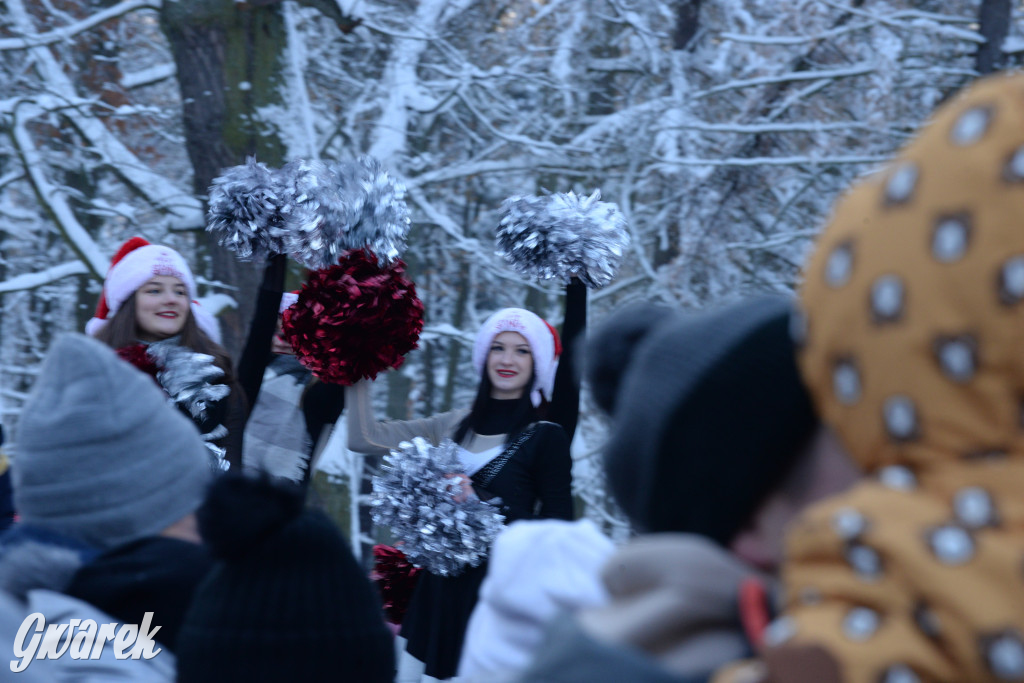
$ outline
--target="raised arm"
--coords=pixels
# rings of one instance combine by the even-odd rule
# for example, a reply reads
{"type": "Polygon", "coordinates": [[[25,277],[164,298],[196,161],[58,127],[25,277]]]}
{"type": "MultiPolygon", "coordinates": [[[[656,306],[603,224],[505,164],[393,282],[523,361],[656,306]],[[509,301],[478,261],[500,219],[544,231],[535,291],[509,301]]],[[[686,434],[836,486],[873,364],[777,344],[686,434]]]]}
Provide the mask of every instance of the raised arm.
{"type": "Polygon", "coordinates": [[[566,288],[565,313],[562,333],[563,351],[556,374],[552,399],[545,419],[560,425],[571,443],[577,426],[579,412],[580,378],[581,374],[576,366],[576,357],[586,324],[587,289],[580,279],[574,277],[566,288]]]}
{"type": "Polygon", "coordinates": [[[314,446],[319,442],[320,435],[326,425],[336,423],[344,409],[345,387],[340,385],[325,383],[315,378],[307,387],[303,393],[301,403],[307,431],[314,446]]]}
{"type": "Polygon", "coordinates": [[[275,332],[287,266],[287,257],[283,255],[275,255],[268,260],[261,286],[257,296],[255,311],[249,330],[249,334],[238,364],[236,378],[243,391],[250,412],[255,403],[262,383],[265,370],[271,358],[272,339],[275,332]]]}
{"type": "Polygon", "coordinates": [[[344,401],[346,409],[348,434],[348,448],[356,452],[371,455],[382,455],[397,447],[402,442],[419,436],[436,445],[446,438],[450,438],[460,420],[466,415],[467,411],[461,410],[451,411],[434,416],[415,420],[397,420],[381,421],[377,419],[373,411],[369,390],[373,383],[365,380],[346,388],[344,401]]]}

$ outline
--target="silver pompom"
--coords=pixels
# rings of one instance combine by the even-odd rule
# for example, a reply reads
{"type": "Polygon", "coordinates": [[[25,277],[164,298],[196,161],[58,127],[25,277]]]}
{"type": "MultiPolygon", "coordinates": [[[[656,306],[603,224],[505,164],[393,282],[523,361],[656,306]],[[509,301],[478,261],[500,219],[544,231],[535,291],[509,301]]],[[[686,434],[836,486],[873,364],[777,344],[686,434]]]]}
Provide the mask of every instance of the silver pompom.
{"type": "Polygon", "coordinates": [[[286,232],[285,248],[292,257],[310,269],[318,270],[337,264],[340,257],[349,250],[365,248],[371,251],[383,266],[394,262],[404,248],[410,221],[406,204],[404,185],[392,178],[374,158],[366,157],[359,160],[324,164],[319,162],[296,160],[280,170],[286,197],[283,213],[286,232]]]}
{"type": "Polygon", "coordinates": [[[343,238],[356,220],[358,192],[354,187],[346,186],[329,166],[321,162],[300,159],[286,164],[279,172],[285,200],[282,215],[286,232],[285,251],[308,268],[317,270],[333,266],[347,247],[343,238]]]}
{"type": "Polygon", "coordinates": [[[468,566],[478,566],[487,555],[491,544],[503,527],[504,517],[498,512],[493,500],[486,503],[474,497],[456,503],[454,495],[460,491],[458,481],[448,475],[461,473],[463,468],[458,459],[455,444],[448,439],[435,448],[424,439],[417,437],[411,442],[403,442],[398,449],[383,457],[382,473],[373,478],[373,493],[371,499],[371,515],[375,523],[390,527],[396,537],[402,541],[401,550],[413,564],[443,576],[457,575],[468,566]]]}
{"type": "Polygon", "coordinates": [[[409,212],[405,199],[406,189],[403,183],[392,177],[376,158],[365,156],[353,164],[339,165],[335,170],[340,176],[350,169],[362,191],[358,222],[353,226],[348,239],[349,247],[353,249],[365,247],[376,255],[381,266],[390,264],[397,260],[405,248],[410,222],[409,212]]]}
{"type": "Polygon", "coordinates": [[[276,173],[253,158],[249,158],[246,164],[230,168],[214,179],[209,191],[209,207],[207,217],[207,231],[217,234],[219,243],[234,252],[242,261],[265,257],[270,254],[282,253],[284,249],[284,233],[281,222],[282,196],[276,173]]]}
{"type": "Polygon", "coordinates": [[[147,354],[160,368],[157,374],[157,380],[170,397],[173,402],[183,407],[197,420],[205,417],[207,404],[223,399],[228,395],[230,388],[224,384],[212,384],[211,381],[222,376],[223,372],[214,362],[214,357],[206,354],[201,354],[179,344],[176,338],[150,344],[147,348],[147,354]]]}
{"type": "Polygon", "coordinates": [[[519,273],[542,280],[557,279],[567,283],[573,277],[579,277],[589,288],[598,289],[610,283],[617,273],[630,242],[630,236],[625,218],[615,204],[600,201],[600,190],[588,196],[578,196],[572,192],[538,196],[512,196],[503,203],[504,214],[499,226],[496,237],[499,253],[519,273]]]}

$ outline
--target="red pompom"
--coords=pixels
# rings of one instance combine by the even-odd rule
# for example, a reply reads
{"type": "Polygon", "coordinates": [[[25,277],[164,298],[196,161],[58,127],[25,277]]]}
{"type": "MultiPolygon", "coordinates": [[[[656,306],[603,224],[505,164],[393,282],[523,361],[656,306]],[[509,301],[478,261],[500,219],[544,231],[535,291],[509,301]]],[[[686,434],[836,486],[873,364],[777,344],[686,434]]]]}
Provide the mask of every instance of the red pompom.
{"type": "Polygon", "coordinates": [[[404,276],[404,264],[400,259],[388,268],[378,265],[375,258],[362,250],[354,250],[342,257],[338,265],[311,273],[299,293],[298,301],[282,314],[282,335],[291,345],[298,359],[324,382],[351,385],[363,378],[372,379],[386,369],[400,367],[407,353],[416,347],[423,325],[423,305],[416,295],[414,284],[404,276]]]}
{"type": "Polygon", "coordinates": [[[370,577],[379,590],[388,621],[394,624],[401,624],[412,594],[420,569],[412,565],[401,551],[395,547],[377,544],[373,547],[374,567],[370,577]]]}
{"type": "Polygon", "coordinates": [[[159,368],[148,354],[146,345],[140,344],[133,345],[122,347],[116,350],[117,355],[122,359],[128,362],[145,373],[153,377],[154,381],[157,381],[157,375],[159,368]]]}

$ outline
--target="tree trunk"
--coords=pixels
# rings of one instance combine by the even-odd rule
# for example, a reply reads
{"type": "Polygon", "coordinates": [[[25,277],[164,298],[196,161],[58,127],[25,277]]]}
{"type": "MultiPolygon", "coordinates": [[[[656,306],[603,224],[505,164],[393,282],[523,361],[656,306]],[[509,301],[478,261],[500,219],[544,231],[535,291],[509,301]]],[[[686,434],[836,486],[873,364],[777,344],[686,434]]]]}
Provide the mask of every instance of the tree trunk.
{"type": "Polygon", "coordinates": [[[979,27],[979,33],[986,39],[985,43],[979,46],[975,61],[975,67],[979,74],[984,75],[1002,69],[1005,65],[1005,54],[1002,50],[1002,46],[1007,36],[1009,27],[1011,11],[1011,0],[982,0],[978,13],[979,27]]]}
{"type": "Polygon", "coordinates": [[[673,49],[679,50],[686,49],[699,30],[699,14],[702,0],[683,0],[678,10],[676,26],[673,35],[673,49]]]}
{"type": "MultiPolygon", "coordinates": [[[[446,374],[447,380],[443,393],[441,407],[442,412],[452,410],[454,402],[454,394],[462,346],[457,340],[451,339],[449,343],[446,374]]],[[[468,266],[460,274],[456,291],[458,292],[455,311],[452,317],[452,325],[459,329],[465,324],[466,312],[469,302],[469,292],[471,285],[468,266]]],[[[475,387],[476,381],[471,384],[475,387]]]]}
{"type": "MultiPolygon", "coordinates": [[[[285,147],[277,131],[259,118],[259,108],[281,103],[279,70],[287,39],[278,1],[257,6],[225,0],[180,0],[162,4],[161,26],[170,43],[176,66],[183,104],[183,114],[187,151],[193,167],[194,191],[204,198],[212,181],[224,168],[243,163],[248,156],[254,156],[271,166],[281,166],[285,159],[285,147]]],[[[213,280],[237,288],[229,291],[238,303],[238,308],[220,315],[225,346],[236,358],[244,342],[253,310],[262,265],[239,262],[232,253],[218,246],[213,235],[205,233],[200,243],[208,257],[208,271],[213,280]]]]}

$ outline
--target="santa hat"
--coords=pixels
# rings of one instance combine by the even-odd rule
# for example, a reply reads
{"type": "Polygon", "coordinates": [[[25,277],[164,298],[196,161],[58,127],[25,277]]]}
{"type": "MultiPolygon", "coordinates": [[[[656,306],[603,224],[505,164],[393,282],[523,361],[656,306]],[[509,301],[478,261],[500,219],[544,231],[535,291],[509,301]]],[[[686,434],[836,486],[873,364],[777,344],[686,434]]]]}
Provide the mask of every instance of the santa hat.
{"type": "Polygon", "coordinates": [[[106,325],[130,296],[150,279],[156,276],[169,276],[178,278],[185,285],[189,298],[193,301],[192,311],[198,325],[211,339],[219,337],[215,319],[208,315],[197,314],[196,296],[197,292],[195,280],[187,263],[177,251],[165,246],[152,244],[140,237],[132,237],[121,246],[112,258],[94,316],[86,325],[85,332],[93,336],[106,325]]]}
{"type": "Polygon", "coordinates": [[[279,307],[279,315],[281,314],[295,303],[298,301],[298,290],[291,292],[286,292],[282,294],[279,307]]]}
{"type": "Polygon", "coordinates": [[[519,333],[527,340],[533,356],[534,370],[534,381],[531,390],[531,398],[534,405],[539,406],[542,398],[550,400],[553,392],[554,378],[561,346],[557,333],[547,322],[532,312],[518,308],[507,308],[494,313],[482,326],[475,340],[472,358],[474,367],[478,375],[482,375],[490,347],[497,334],[508,331],[519,333]]]}

